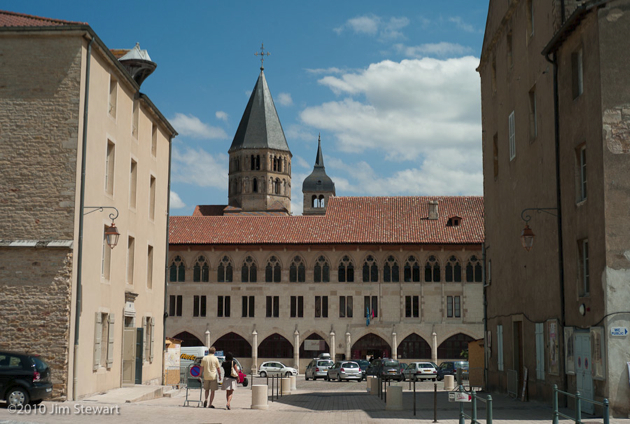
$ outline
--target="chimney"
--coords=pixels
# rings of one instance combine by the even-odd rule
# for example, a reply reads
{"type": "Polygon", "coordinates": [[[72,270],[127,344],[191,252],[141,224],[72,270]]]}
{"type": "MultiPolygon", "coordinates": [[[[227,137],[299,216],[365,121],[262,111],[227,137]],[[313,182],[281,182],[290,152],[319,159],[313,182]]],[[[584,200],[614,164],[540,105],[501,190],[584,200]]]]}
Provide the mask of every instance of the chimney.
{"type": "Polygon", "coordinates": [[[430,201],[428,202],[429,208],[429,212],[428,219],[431,220],[437,220],[439,216],[438,209],[438,202],[439,201],[435,200],[434,201],[430,201]]]}

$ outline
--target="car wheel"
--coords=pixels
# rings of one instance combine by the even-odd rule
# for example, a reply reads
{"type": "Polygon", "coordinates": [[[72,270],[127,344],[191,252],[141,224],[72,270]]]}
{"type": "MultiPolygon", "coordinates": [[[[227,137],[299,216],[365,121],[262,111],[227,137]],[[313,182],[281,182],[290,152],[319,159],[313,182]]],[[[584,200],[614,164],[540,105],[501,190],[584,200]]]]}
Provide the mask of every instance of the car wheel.
{"type": "Polygon", "coordinates": [[[307,375],[305,373],[305,381],[308,381],[309,379],[307,375]]]}
{"type": "Polygon", "coordinates": [[[23,406],[29,404],[29,396],[25,389],[19,387],[15,387],[7,391],[6,399],[9,406],[23,406]]]}
{"type": "Polygon", "coordinates": [[[262,371],[259,373],[260,377],[264,378],[267,377],[267,373],[264,371],[262,371]]]}
{"type": "Polygon", "coordinates": [[[287,378],[291,377],[292,374],[290,372],[286,372],[285,374],[285,378],[287,378]]]}
{"type": "Polygon", "coordinates": [[[326,380],[324,381],[330,381],[329,377],[327,376],[323,378],[326,380]]]}

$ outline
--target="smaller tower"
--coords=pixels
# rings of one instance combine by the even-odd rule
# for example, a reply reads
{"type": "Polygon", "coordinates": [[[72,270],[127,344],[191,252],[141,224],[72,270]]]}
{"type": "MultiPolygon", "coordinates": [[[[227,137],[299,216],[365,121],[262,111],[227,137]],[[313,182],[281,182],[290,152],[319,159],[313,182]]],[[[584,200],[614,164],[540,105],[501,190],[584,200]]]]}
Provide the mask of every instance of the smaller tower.
{"type": "Polygon", "coordinates": [[[303,215],[325,215],[328,202],[330,197],[336,195],[335,186],[331,178],[326,174],[325,169],[323,156],[321,148],[321,135],[318,138],[318,147],[315,165],[311,174],[304,180],[302,189],[304,198],[303,209],[303,215]]]}

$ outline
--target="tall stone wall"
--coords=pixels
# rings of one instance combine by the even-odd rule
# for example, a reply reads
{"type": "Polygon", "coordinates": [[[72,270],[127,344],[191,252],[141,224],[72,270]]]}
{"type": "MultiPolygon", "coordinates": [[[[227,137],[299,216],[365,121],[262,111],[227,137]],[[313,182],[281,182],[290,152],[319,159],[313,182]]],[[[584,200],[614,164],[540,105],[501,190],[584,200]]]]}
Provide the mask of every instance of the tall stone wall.
{"type": "Polygon", "coordinates": [[[24,248],[0,247],[0,349],[41,355],[52,369],[53,399],[63,400],[67,398],[71,297],[72,265],[72,252],[65,248],[24,248]]]}

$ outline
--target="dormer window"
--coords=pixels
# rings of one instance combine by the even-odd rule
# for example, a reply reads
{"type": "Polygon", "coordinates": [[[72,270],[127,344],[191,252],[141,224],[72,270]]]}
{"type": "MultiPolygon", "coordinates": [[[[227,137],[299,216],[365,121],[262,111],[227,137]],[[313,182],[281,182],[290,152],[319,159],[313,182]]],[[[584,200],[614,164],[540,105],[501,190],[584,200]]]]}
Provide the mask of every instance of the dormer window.
{"type": "Polygon", "coordinates": [[[318,185],[322,185],[322,181],[320,180],[318,180],[317,183],[318,185]]]}
{"type": "Polygon", "coordinates": [[[447,222],[447,226],[451,226],[453,227],[458,226],[461,224],[462,218],[458,216],[452,216],[454,217],[450,217],[447,222]]]}

